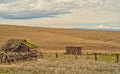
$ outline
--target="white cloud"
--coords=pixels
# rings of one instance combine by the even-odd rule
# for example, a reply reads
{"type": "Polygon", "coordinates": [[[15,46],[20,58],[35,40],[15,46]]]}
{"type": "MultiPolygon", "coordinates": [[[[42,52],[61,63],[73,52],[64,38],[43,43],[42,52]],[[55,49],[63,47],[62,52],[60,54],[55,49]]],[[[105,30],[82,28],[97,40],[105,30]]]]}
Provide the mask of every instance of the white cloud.
{"type": "MultiPolygon", "coordinates": [[[[0,0],[0,17],[10,19],[28,19],[35,18],[50,17],[54,17],[56,15],[63,14],[67,14],[74,11],[75,10],[82,10],[80,9],[89,10],[94,10],[92,9],[96,10],[109,11],[107,10],[114,11],[119,11],[120,13],[120,1],[118,0],[0,0]]],[[[82,11],[79,12],[82,13],[82,11]]]]}

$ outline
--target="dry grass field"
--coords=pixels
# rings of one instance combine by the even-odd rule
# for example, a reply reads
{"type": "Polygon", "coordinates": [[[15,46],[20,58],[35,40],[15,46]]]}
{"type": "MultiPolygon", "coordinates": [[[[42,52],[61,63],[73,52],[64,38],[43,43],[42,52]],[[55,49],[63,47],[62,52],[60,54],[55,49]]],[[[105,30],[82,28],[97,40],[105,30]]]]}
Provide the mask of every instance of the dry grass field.
{"type": "Polygon", "coordinates": [[[91,59],[87,60],[86,59],[86,55],[84,55],[78,56],[78,59],[75,59],[74,55],[67,55],[59,54],[59,58],[55,58],[55,54],[51,53],[44,53],[44,57],[43,59],[39,59],[35,61],[33,60],[30,61],[28,60],[16,62],[9,64],[0,64],[0,74],[120,74],[120,62],[118,63],[115,62],[115,56],[102,56],[102,58],[100,58],[100,57],[99,55],[99,59],[98,61],[94,61],[93,56],[91,56],[91,59]]]}
{"type": "Polygon", "coordinates": [[[31,42],[39,46],[39,50],[42,51],[52,52],[56,51],[63,52],[65,51],[65,47],[68,46],[81,46],[83,50],[81,51],[86,52],[86,51],[89,52],[120,52],[120,32],[103,31],[87,30],[82,30],[66,29],[49,28],[37,27],[32,27],[18,26],[2,25],[0,25],[0,47],[9,39],[26,39],[31,42]]]}
{"type": "Polygon", "coordinates": [[[88,61],[86,55],[78,55],[76,60],[75,58],[75,55],[64,55],[63,52],[65,52],[65,47],[68,46],[81,46],[82,48],[82,53],[90,52],[95,53],[93,52],[108,53],[120,53],[120,32],[105,31],[85,30],[64,29],[51,28],[35,27],[16,26],[4,25],[0,25],[0,47],[9,39],[26,39],[30,42],[39,46],[39,51],[45,52],[44,53],[43,59],[39,59],[35,61],[34,60],[28,61],[30,60],[25,60],[17,62],[11,63],[12,64],[4,63],[0,63],[0,74],[120,74],[120,62],[118,63],[116,63],[116,55],[100,56],[98,56],[98,61],[96,61],[94,60],[94,56],[90,56],[88,61]],[[55,54],[54,52],[62,53],[63,54],[59,54],[59,58],[55,58],[55,54]]]}

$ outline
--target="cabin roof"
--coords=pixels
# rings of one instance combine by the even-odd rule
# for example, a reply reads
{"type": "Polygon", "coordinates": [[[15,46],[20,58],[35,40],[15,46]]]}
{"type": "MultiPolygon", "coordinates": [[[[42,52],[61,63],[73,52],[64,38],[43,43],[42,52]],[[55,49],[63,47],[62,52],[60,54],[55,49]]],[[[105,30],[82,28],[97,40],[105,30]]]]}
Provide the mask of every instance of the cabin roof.
{"type": "Polygon", "coordinates": [[[66,49],[81,49],[81,47],[75,46],[67,46],[66,49]]]}
{"type": "Polygon", "coordinates": [[[2,47],[1,49],[9,49],[7,50],[12,49],[16,49],[22,44],[23,44],[30,48],[36,48],[37,46],[31,43],[24,39],[9,39],[2,47]]]}

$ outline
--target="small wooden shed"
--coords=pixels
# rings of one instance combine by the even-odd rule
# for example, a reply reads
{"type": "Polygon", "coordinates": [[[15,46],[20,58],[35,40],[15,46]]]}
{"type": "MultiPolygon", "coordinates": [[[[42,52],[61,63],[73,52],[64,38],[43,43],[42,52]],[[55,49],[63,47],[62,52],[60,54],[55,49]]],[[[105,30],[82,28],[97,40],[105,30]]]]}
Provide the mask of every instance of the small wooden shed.
{"type": "Polygon", "coordinates": [[[67,46],[66,49],[66,54],[76,54],[81,55],[81,47],[79,47],[67,46]]]}
{"type": "Polygon", "coordinates": [[[1,47],[1,51],[2,50],[6,52],[11,52],[9,51],[16,52],[27,52],[31,50],[29,49],[37,48],[37,46],[31,43],[24,39],[10,39],[1,47]]]}

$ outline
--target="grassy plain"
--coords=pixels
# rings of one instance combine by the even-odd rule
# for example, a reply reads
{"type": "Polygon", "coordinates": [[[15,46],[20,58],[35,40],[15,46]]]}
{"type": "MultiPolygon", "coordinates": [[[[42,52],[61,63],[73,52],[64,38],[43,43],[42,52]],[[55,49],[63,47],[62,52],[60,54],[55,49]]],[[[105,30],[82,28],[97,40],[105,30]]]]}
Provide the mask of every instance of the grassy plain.
{"type": "Polygon", "coordinates": [[[87,60],[86,55],[79,55],[77,60],[76,58],[75,60],[75,55],[67,55],[59,54],[59,58],[55,58],[55,54],[51,53],[44,53],[44,57],[43,59],[39,59],[36,61],[20,61],[15,63],[9,64],[0,64],[1,65],[0,68],[0,74],[120,74],[120,63],[116,63],[115,56],[112,55],[112,57],[109,55],[110,58],[107,57],[109,56],[100,56],[98,57],[98,61],[96,61],[94,60],[94,56],[90,56],[89,60],[87,60]]]}
{"type": "Polygon", "coordinates": [[[115,55],[98,56],[98,61],[94,61],[94,56],[90,56],[89,60],[87,60],[86,55],[78,56],[78,60],[77,58],[76,60],[74,55],[67,55],[59,54],[59,58],[57,59],[56,60],[54,52],[64,53],[65,51],[65,47],[68,46],[81,46],[82,48],[82,53],[90,52],[95,53],[93,52],[106,53],[120,53],[120,32],[105,31],[87,30],[82,30],[66,29],[48,28],[38,27],[34,27],[16,26],[4,25],[0,25],[0,47],[9,39],[26,39],[30,42],[39,46],[38,50],[43,52],[47,54],[44,54],[44,59],[39,59],[36,61],[21,61],[10,64],[0,64],[0,74],[120,74],[120,63],[116,63],[116,59],[115,55]]]}
{"type": "Polygon", "coordinates": [[[2,25],[0,25],[0,47],[9,39],[25,39],[39,46],[39,50],[41,51],[54,52],[58,51],[61,52],[65,52],[65,47],[68,46],[81,46],[84,53],[85,52],[116,52],[120,52],[120,32],[104,31],[88,30],[82,30],[66,29],[49,28],[37,27],[32,27],[18,26],[2,25]]]}

